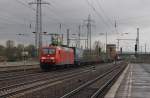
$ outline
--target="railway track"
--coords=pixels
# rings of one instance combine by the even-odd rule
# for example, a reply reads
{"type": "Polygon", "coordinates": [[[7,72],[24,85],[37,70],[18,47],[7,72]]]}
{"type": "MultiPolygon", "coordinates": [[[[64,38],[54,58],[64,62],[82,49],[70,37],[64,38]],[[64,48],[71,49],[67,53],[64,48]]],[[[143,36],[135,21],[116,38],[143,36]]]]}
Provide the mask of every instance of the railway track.
{"type": "MultiPolygon", "coordinates": [[[[86,66],[88,67],[77,68],[69,70],[68,69],[57,71],[51,72],[41,73],[41,75],[38,73],[31,75],[25,77],[29,77],[24,80],[25,81],[21,80],[23,77],[20,78],[20,77],[13,80],[8,80],[11,82],[8,82],[12,84],[6,84],[9,86],[4,86],[0,87],[0,98],[18,98],[36,98],[35,96],[33,97],[32,94],[33,92],[33,94],[38,91],[45,91],[42,89],[46,89],[51,88],[51,89],[55,88],[54,85],[58,85],[60,84],[65,85],[63,84],[67,82],[65,81],[73,81],[79,79],[79,80],[82,79],[86,81],[90,78],[88,78],[91,73],[95,73],[92,68],[91,66],[86,66]],[[23,97],[21,96],[28,95],[31,94],[32,97],[26,96],[28,97],[23,97]],[[13,83],[11,83],[13,81],[17,81],[13,83]],[[18,80],[20,82],[17,82],[18,80]],[[87,77],[87,80],[86,79],[87,77]]],[[[97,72],[99,73],[100,69],[101,70],[105,71],[102,69],[109,70],[111,69],[115,66],[111,64],[109,65],[98,66],[97,72]],[[99,71],[98,70],[99,68],[99,71]]],[[[59,97],[72,90],[68,89],[67,92],[66,92],[60,95],[58,93],[59,97]]],[[[77,86],[73,85],[76,87],[84,83],[85,82],[77,84],[75,85],[77,86]]],[[[57,97],[47,97],[50,98],[59,98],[57,97]]],[[[57,93],[57,90],[58,88],[55,89],[57,93]]]]}
{"type": "MultiPolygon", "coordinates": [[[[6,97],[10,97],[8,96],[14,95],[18,93],[26,91],[32,89],[43,86],[53,83],[57,81],[64,80],[74,77],[78,76],[84,73],[86,73],[91,70],[88,68],[80,68],[82,69],[78,70],[66,72],[66,70],[63,71],[65,72],[58,75],[58,72],[57,74],[53,74],[47,73],[43,75],[38,73],[38,76],[36,76],[37,74],[34,75],[39,78],[35,79],[29,79],[30,81],[21,82],[16,84],[3,87],[0,88],[0,97],[4,98],[6,97]]],[[[13,78],[15,78],[14,76],[13,78]]],[[[20,77],[19,78],[20,80],[20,77]]]]}
{"type": "Polygon", "coordinates": [[[0,73],[0,81],[2,81],[14,79],[24,77],[29,75],[32,74],[39,72],[40,73],[42,71],[36,70],[32,71],[24,71],[14,72],[0,73]]]}
{"type": "MultiPolygon", "coordinates": [[[[12,80],[19,79],[33,76],[39,76],[44,74],[42,73],[46,74],[44,73],[50,74],[51,73],[55,73],[60,72],[58,73],[63,72],[68,70],[71,71],[69,70],[74,70],[74,68],[68,68],[66,69],[62,69],[58,70],[54,69],[56,70],[51,70],[51,72],[45,72],[38,70],[34,70],[30,71],[32,70],[28,71],[23,71],[15,72],[1,73],[0,75],[0,79],[1,83],[3,81],[8,81],[14,79],[12,80]]],[[[86,67],[81,67],[82,70],[82,68],[85,69],[89,67],[90,66],[84,66],[86,67]]]]}
{"type": "MultiPolygon", "coordinates": [[[[33,74],[37,72],[39,73],[44,71],[41,71],[41,69],[31,69],[29,70],[24,70],[10,71],[9,70],[7,71],[2,72],[4,71],[1,72],[0,70],[0,81],[4,80],[4,79],[8,80],[6,79],[10,80],[8,79],[13,78],[11,79],[15,78],[19,77],[17,78],[21,77],[20,78],[25,76],[29,74],[33,74]]],[[[53,72],[57,70],[58,72],[58,69],[51,69],[50,72],[53,72]]],[[[65,71],[66,69],[60,69],[59,72],[61,71],[65,71]]],[[[71,70],[75,68],[70,68],[72,67],[68,68],[67,69],[67,70],[70,69],[71,70]]],[[[81,68],[84,68],[82,65],[81,68]]],[[[86,66],[84,67],[88,67],[90,66],[86,66]]],[[[9,68],[9,67],[8,66],[8,68],[9,68]]]]}
{"type": "MultiPolygon", "coordinates": [[[[23,78],[27,76],[31,76],[35,74],[36,73],[40,73],[44,72],[39,69],[32,69],[34,70],[22,71],[18,71],[17,72],[15,71],[16,72],[12,71],[8,72],[10,71],[6,72],[0,72],[0,81],[5,81],[13,79],[17,79],[18,77],[18,79],[23,77],[23,78]]],[[[52,72],[56,72],[56,69],[52,69],[51,72],[52,74],[52,72]]],[[[67,69],[62,69],[64,70],[59,70],[59,72],[62,72],[66,70],[67,69]]],[[[68,67],[67,71],[69,69],[68,67]]],[[[71,67],[70,70],[72,70],[71,67]]],[[[57,71],[58,71],[58,70],[57,69],[57,71]]]]}
{"type": "Polygon", "coordinates": [[[103,98],[106,93],[111,86],[119,76],[122,71],[123,71],[126,66],[125,65],[123,66],[117,66],[114,68],[108,71],[92,80],[89,81],[75,89],[66,94],[59,98],[103,98]]]}
{"type": "Polygon", "coordinates": [[[35,64],[33,65],[25,65],[11,66],[0,66],[0,73],[4,73],[18,71],[24,71],[35,70],[39,69],[38,70],[40,69],[39,64],[35,64]]]}

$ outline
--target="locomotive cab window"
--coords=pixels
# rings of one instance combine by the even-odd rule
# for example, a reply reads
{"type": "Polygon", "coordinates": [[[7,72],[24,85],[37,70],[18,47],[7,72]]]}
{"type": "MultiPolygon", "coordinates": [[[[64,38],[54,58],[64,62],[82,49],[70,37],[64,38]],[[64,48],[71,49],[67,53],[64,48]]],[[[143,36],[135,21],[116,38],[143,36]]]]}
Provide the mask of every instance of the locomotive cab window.
{"type": "Polygon", "coordinates": [[[59,54],[61,54],[61,51],[59,49],[59,54]]]}
{"type": "Polygon", "coordinates": [[[44,48],[43,50],[43,54],[55,54],[55,49],[49,48],[44,48]]]}

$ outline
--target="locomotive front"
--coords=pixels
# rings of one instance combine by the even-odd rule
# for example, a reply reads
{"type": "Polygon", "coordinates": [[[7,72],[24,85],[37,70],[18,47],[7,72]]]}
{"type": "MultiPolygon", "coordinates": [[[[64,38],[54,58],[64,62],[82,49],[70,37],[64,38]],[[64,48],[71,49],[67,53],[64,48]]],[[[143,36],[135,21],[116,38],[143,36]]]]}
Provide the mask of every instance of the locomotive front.
{"type": "Polygon", "coordinates": [[[40,64],[41,68],[44,69],[49,69],[51,64],[51,66],[54,65],[55,65],[56,61],[56,48],[54,47],[44,47],[46,48],[42,48],[41,51],[40,64]]]}
{"type": "Polygon", "coordinates": [[[41,50],[40,65],[41,69],[46,70],[50,69],[50,68],[58,66],[57,67],[69,66],[73,64],[74,64],[74,52],[72,48],[57,46],[50,46],[48,47],[43,47],[41,50]]]}

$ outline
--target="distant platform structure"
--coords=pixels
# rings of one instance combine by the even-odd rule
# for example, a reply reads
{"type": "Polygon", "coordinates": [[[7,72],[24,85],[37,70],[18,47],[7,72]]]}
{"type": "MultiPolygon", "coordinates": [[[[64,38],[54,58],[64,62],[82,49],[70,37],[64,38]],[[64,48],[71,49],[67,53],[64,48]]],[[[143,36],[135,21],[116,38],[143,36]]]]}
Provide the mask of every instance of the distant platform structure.
{"type": "Polygon", "coordinates": [[[107,55],[109,59],[113,59],[114,60],[117,54],[116,49],[116,44],[108,44],[107,43],[106,48],[107,55]]]}

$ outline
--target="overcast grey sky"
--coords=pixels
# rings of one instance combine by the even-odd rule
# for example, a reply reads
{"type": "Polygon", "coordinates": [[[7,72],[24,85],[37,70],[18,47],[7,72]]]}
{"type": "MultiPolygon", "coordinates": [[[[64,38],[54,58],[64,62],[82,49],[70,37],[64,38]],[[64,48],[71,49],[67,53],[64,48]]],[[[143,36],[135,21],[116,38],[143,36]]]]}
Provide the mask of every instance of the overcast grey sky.
{"type": "MultiPolygon", "coordinates": [[[[149,47],[150,43],[150,38],[149,40],[150,32],[149,34],[150,30],[149,28],[150,24],[150,5],[150,0],[43,0],[52,4],[50,5],[43,5],[43,31],[46,31],[50,33],[59,33],[59,23],[60,23],[64,24],[62,25],[63,29],[62,32],[65,33],[67,28],[70,28],[72,34],[73,33],[77,33],[78,31],[78,26],[79,24],[84,25],[86,23],[82,22],[87,19],[88,15],[91,14],[92,18],[95,22],[92,24],[94,25],[92,29],[93,41],[98,40],[105,42],[105,36],[99,35],[99,33],[103,33],[108,32],[108,43],[116,43],[116,39],[119,37],[124,38],[136,38],[136,28],[139,27],[140,29],[140,43],[144,46],[145,42],[149,47]],[[116,34],[115,28],[114,27],[115,23],[115,19],[117,23],[117,29],[120,34],[116,34]],[[121,32],[122,33],[126,33],[126,32],[130,34],[122,36],[121,32]]],[[[34,36],[31,32],[35,31],[34,30],[35,16],[35,11],[33,10],[36,6],[30,6],[26,3],[28,3],[35,0],[0,0],[0,13],[1,11],[0,20],[0,43],[3,44],[6,40],[11,39],[17,41],[17,43],[23,43],[24,40],[25,42],[26,43],[34,43],[34,36]],[[19,33],[25,33],[28,35],[23,38],[15,35],[19,33]],[[30,24],[32,24],[32,28],[30,28],[30,24]]],[[[132,50],[131,47],[133,47],[134,43],[135,42],[133,42],[125,41],[121,42],[122,47],[127,47],[129,48],[123,48],[127,50],[132,50]]],[[[84,35],[86,30],[84,26],[83,25],[82,31],[84,35]]],[[[42,41],[44,42],[49,41],[49,39],[42,41]]]]}

